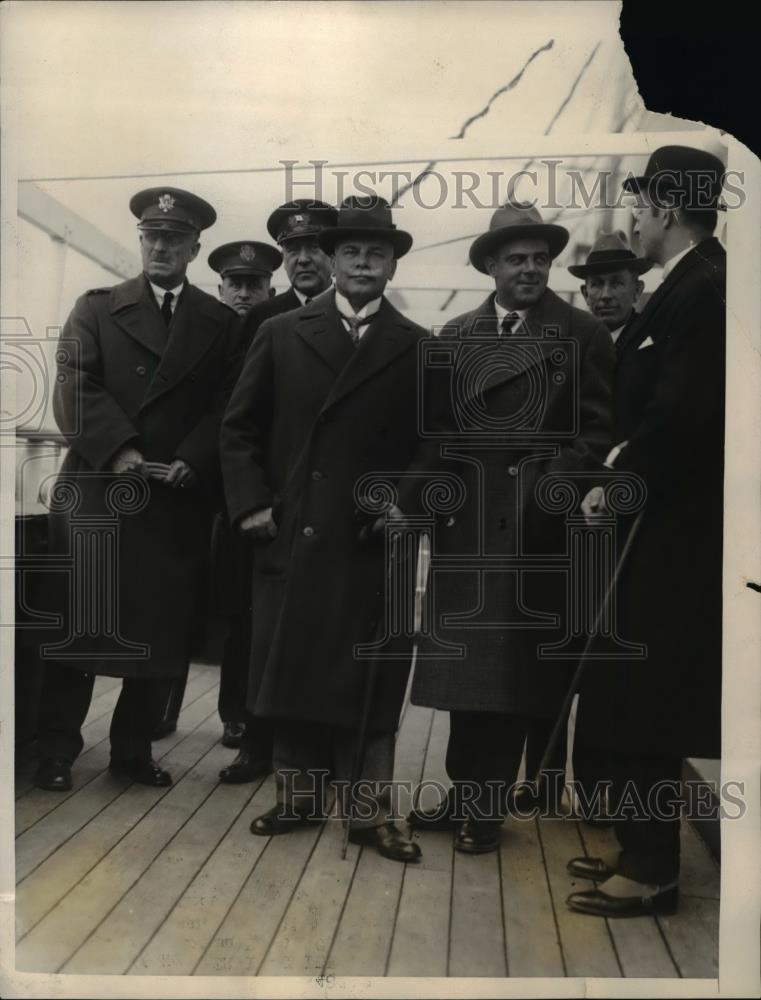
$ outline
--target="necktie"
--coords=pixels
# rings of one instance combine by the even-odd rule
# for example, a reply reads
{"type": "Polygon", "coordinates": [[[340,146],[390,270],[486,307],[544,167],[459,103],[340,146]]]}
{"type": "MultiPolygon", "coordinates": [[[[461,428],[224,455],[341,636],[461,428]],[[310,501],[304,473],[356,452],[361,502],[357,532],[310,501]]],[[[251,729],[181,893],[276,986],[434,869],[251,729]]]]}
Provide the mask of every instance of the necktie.
{"type": "Polygon", "coordinates": [[[349,326],[349,333],[353,343],[356,347],[359,342],[361,335],[360,331],[361,327],[369,325],[373,317],[360,318],[355,315],[349,316],[342,314],[342,317],[349,326]]]}
{"type": "Polygon", "coordinates": [[[174,298],[174,293],[167,291],[164,295],[163,301],[160,310],[165,323],[167,327],[170,325],[172,317],[172,311],[171,304],[174,298]]]}
{"type": "Polygon", "coordinates": [[[512,334],[520,324],[521,318],[517,312],[511,312],[506,314],[501,323],[500,336],[504,335],[508,336],[512,334]]]}

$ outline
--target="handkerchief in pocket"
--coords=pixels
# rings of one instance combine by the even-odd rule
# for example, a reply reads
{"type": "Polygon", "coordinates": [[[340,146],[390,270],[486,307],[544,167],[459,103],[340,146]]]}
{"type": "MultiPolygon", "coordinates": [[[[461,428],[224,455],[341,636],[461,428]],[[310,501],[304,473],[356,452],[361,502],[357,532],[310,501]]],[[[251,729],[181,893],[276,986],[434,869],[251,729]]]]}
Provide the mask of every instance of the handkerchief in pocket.
{"type": "Polygon", "coordinates": [[[651,336],[648,335],[642,342],[638,347],[638,350],[654,345],[654,342],[651,336]]]}

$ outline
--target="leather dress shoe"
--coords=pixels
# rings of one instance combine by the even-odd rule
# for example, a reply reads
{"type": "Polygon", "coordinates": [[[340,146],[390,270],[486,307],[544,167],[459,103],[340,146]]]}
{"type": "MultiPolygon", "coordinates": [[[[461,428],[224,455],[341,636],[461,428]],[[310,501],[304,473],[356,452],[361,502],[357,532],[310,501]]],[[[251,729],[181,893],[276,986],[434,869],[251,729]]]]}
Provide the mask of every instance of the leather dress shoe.
{"type": "Polygon", "coordinates": [[[454,819],[454,804],[450,795],[440,801],[438,805],[430,809],[422,810],[413,810],[408,814],[407,821],[411,828],[420,830],[453,829],[462,823],[454,819]]]}
{"type": "Polygon", "coordinates": [[[572,911],[609,918],[618,918],[675,914],[678,908],[678,887],[674,887],[650,896],[611,896],[597,889],[589,891],[574,893],[568,896],[567,904],[572,911]]]}
{"type": "Polygon", "coordinates": [[[234,722],[225,722],[223,728],[222,745],[229,748],[236,749],[240,748],[241,742],[245,727],[242,723],[234,722]]]}
{"type": "Polygon", "coordinates": [[[283,804],[279,803],[253,820],[250,825],[250,832],[255,835],[262,836],[276,836],[290,833],[318,821],[298,812],[284,812],[283,804]]]}
{"type": "Polygon", "coordinates": [[[418,862],[421,857],[421,851],[419,846],[404,836],[398,828],[390,821],[379,826],[367,828],[354,828],[349,831],[349,840],[353,843],[373,847],[384,857],[393,860],[403,862],[418,862]]]}
{"type": "Polygon", "coordinates": [[[463,853],[478,854],[487,853],[497,850],[500,844],[501,823],[493,821],[477,821],[469,818],[460,826],[455,839],[455,849],[463,853]]]}
{"type": "Polygon", "coordinates": [[[60,758],[40,760],[35,777],[35,785],[39,788],[52,791],[68,791],[72,789],[71,766],[67,760],[60,758]]]}
{"type": "Polygon", "coordinates": [[[270,762],[252,759],[250,752],[246,750],[241,750],[233,761],[219,772],[220,782],[233,784],[250,782],[272,772],[272,766],[270,762]]]}
{"type": "Polygon", "coordinates": [[[144,759],[122,760],[112,758],[108,767],[112,773],[129,777],[132,781],[151,787],[167,787],[172,785],[172,779],[170,773],[162,768],[152,759],[144,759]]]}
{"type": "Polygon", "coordinates": [[[577,878],[590,879],[597,881],[603,881],[617,873],[616,869],[607,864],[603,859],[591,857],[577,857],[570,860],[566,867],[569,874],[577,878]]]}

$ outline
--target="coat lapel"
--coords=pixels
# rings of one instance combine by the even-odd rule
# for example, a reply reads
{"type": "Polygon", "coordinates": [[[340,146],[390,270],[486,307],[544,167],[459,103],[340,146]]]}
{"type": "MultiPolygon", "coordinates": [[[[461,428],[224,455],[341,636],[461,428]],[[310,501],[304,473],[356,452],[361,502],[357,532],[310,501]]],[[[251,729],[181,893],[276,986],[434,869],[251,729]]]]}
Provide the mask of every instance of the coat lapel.
{"type": "Polygon", "coordinates": [[[297,333],[310,349],[315,352],[334,374],[338,375],[356,352],[349,336],[339,318],[338,312],[334,304],[335,292],[331,289],[317,297],[309,304],[301,308],[296,319],[297,333]]]}
{"type": "Polygon", "coordinates": [[[177,305],[169,330],[169,337],[159,365],[149,386],[143,403],[143,407],[172,388],[195,366],[209,349],[219,333],[219,317],[214,300],[208,301],[206,296],[187,282],[177,305]]]}
{"type": "Polygon", "coordinates": [[[135,340],[160,358],[167,344],[168,333],[149,284],[143,274],[113,288],[111,299],[111,313],[116,324],[135,340]]]}
{"type": "Polygon", "coordinates": [[[487,392],[520,376],[533,367],[544,363],[545,357],[558,347],[552,336],[552,330],[564,326],[563,303],[553,292],[547,289],[537,305],[528,312],[520,330],[511,336],[497,336],[497,320],[493,294],[472,314],[463,332],[466,338],[481,342],[477,346],[489,354],[488,359],[484,359],[484,379],[469,379],[478,394],[487,392]],[[493,345],[489,342],[493,336],[493,345]]]}

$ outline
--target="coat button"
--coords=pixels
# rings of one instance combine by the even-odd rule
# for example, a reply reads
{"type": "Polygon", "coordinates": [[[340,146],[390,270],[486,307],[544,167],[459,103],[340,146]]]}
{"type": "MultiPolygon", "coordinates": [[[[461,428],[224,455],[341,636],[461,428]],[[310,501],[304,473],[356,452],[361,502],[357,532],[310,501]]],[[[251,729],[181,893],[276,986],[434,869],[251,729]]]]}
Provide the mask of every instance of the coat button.
{"type": "Polygon", "coordinates": [[[318,470],[314,470],[311,474],[311,480],[318,481],[324,478],[323,474],[318,470]]]}
{"type": "Polygon", "coordinates": [[[303,535],[309,537],[314,536],[315,532],[314,528],[310,526],[303,527],[303,535]]]}
{"type": "Polygon", "coordinates": [[[514,477],[518,476],[519,471],[517,466],[509,466],[508,471],[509,475],[514,477]]]}
{"type": "Polygon", "coordinates": [[[136,369],[136,373],[141,377],[145,375],[146,373],[146,368],[143,366],[138,366],[136,369]]]}

